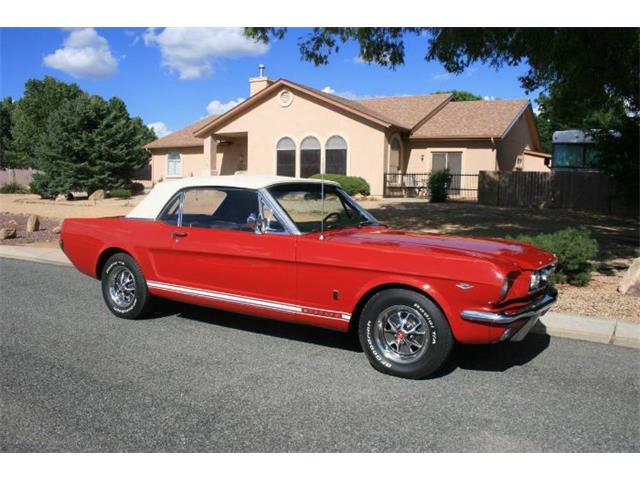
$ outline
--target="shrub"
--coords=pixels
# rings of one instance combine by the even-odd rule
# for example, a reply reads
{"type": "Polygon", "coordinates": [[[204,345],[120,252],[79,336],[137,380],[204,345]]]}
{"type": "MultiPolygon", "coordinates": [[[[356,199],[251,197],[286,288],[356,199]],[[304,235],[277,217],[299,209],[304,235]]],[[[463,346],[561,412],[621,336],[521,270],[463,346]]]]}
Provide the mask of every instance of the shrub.
{"type": "Polygon", "coordinates": [[[127,189],[116,189],[109,191],[109,197],[116,198],[129,199],[132,195],[132,191],[127,189]]]}
{"type": "Polygon", "coordinates": [[[143,184],[139,182],[132,182],[131,187],[130,186],[132,195],[136,195],[140,194],[144,192],[145,188],[143,184]]]}
{"type": "Polygon", "coordinates": [[[548,234],[539,234],[535,236],[519,235],[516,240],[533,244],[556,255],[558,259],[557,268],[551,279],[552,283],[567,283],[577,286],[583,286],[589,283],[593,269],[592,261],[598,253],[598,246],[597,241],[591,238],[588,230],[584,229],[567,228],[548,234]]]}
{"type": "Polygon", "coordinates": [[[30,184],[30,188],[31,192],[39,195],[43,198],[47,199],[54,198],[59,193],[56,188],[52,186],[47,176],[41,173],[35,173],[30,184]]]}
{"type": "Polygon", "coordinates": [[[312,176],[312,178],[320,179],[323,178],[330,181],[334,181],[340,184],[341,188],[349,195],[361,194],[366,196],[370,195],[370,187],[366,180],[361,177],[339,175],[337,174],[317,174],[312,176]]]}
{"type": "Polygon", "coordinates": [[[438,170],[434,171],[429,175],[428,184],[430,195],[430,202],[447,202],[448,194],[447,190],[451,182],[452,177],[447,168],[444,170],[438,170]]]}
{"type": "Polygon", "coordinates": [[[16,182],[10,182],[5,184],[0,187],[0,193],[7,194],[16,194],[29,193],[29,189],[27,187],[16,182]]]}

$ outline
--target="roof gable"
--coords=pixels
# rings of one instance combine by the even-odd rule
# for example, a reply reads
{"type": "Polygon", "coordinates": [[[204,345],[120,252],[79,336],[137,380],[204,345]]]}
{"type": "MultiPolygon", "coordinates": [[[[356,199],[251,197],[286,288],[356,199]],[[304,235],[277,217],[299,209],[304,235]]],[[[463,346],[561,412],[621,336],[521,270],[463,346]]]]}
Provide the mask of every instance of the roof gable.
{"type": "Polygon", "coordinates": [[[528,100],[496,100],[490,101],[480,100],[478,101],[471,101],[449,102],[431,118],[412,133],[411,138],[420,139],[473,138],[501,138],[513,124],[525,111],[529,105],[528,100]]]}
{"type": "Polygon", "coordinates": [[[377,113],[393,120],[395,124],[403,126],[408,129],[412,129],[424,119],[432,114],[445,104],[450,101],[452,94],[440,94],[412,96],[381,97],[358,100],[357,103],[377,113]]]}

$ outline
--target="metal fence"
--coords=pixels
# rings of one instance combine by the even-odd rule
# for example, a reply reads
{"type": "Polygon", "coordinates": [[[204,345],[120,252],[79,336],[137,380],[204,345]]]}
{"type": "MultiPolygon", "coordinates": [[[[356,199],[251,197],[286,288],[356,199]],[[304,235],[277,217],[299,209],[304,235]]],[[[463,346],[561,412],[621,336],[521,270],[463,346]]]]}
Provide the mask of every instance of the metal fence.
{"type": "MultiPolygon", "coordinates": [[[[386,173],[384,176],[384,197],[429,198],[429,186],[428,188],[429,173],[386,173]]],[[[478,197],[478,174],[452,174],[450,183],[447,190],[448,194],[450,200],[471,201],[477,201],[478,197]]]]}

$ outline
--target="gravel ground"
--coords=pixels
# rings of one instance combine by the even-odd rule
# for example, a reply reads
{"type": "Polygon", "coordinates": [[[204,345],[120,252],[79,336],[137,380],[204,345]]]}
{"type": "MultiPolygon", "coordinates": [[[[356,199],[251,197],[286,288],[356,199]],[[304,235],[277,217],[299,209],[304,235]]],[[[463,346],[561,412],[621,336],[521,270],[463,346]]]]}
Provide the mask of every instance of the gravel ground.
{"type": "MultiPolygon", "coordinates": [[[[524,452],[639,452],[640,446],[639,373],[640,350],[530,334],[522,343],[457,347],[447,367],[435,378],[418,382],[387,376],[372,369],[354,339],[344,334],[177,304],[164,305],[151,320],[131,321],[114,318],[103,304],[99,283],[69,268],[0,259],[0,393],[0,452],[188,451],[229,452],[314,451],[369,452],[524,452]]],[[[417,465],[407,471],[421,471],[417,465]]]]}
{"type": "Polygon", "coordinates": [[[40,227],[38,231],[30,232],[26,232],[26,226],[29,215],[23,214],[13,214],[5,212],[0,213],[0,228],[16,228],[16,238],[0,240],[0,244],[5,245],[16,245],[37,243],[50,242],[55,247],[59,235],[54,233],[51,230],[60,224],[59,220],[50,218],[40,217],[40,227]]]}
{"type": "Polygon", "coordinates": [[[553,311],[571,313],[604,318],[618,319],[636,323],[640,323],[640,297],[624,296],[617,292],[617,288],[624,272],[616,271],[614,275],[606,275],[599,273],[594,273],[591,282],[586,287],[576,287],[569,285],[557,285],[559,293],[559,300],[553,311]]]}

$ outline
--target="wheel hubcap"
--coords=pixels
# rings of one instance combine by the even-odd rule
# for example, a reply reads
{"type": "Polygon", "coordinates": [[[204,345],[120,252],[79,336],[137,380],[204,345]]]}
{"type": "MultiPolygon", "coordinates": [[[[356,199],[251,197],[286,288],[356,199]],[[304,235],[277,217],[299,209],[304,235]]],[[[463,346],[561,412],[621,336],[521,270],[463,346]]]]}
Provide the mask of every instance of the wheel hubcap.
{"type": "Polygon", "coordinates": [[[109,291],[110,297],[114,304],[123,309],[130,307],[133,303],[135,299],[135,290],[136,288],[135,279],[132,272],[127,268],[123,266],[117,266],[110,272],[109,281],[109,291]]]}
{"type": "Polygon", "coordinates": [[[402,305],[390,307],[381,312],[374,325],[374,337],[378,347],[385,357],[399,363],[410,363],[415,361],[423,355],[429,346],[427,341],[429,328],[426,320],[422,313],[411,307],[402,305]]]}

